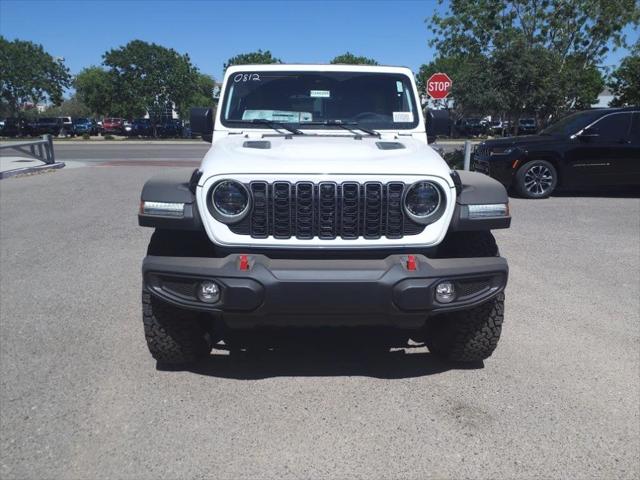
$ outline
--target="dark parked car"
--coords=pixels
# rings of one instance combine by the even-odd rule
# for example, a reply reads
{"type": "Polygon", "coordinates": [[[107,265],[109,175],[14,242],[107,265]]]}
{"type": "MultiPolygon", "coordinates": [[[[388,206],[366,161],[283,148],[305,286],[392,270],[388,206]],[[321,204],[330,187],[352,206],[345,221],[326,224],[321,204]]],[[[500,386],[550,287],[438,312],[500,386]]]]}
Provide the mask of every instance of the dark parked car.
{"type": "Polygon", "coordinates": [[[111,134],[122,135],[124,134],[124,120],[125,119],[121,118],[108,117],[103,119],[101,131],[103,135],[111,134]]]}
{"type": "Polygon", "coordinates": [[[153,136],[153,126],[150,119],[141,118],[139,119],[135,119],[131,124],[131,129],[129,133],[130,136],[139,137],[149,137],[153,136]]]}
{"type": "Polygon", "coordinates": [[[46,134],[50,134],[57,137],[60,133],[63,126],[63,122],[61,118],[49,117],[44,117],[36,120],[36,121],[29,124],[29,133],[34,136],[37,136],[46,134]]]}
{"type": "Polygon", "coordinates": [[[486,123],[479,118],[467,118],[465,119],[461,119],[456,122],[456,128],[459,134],[463,136],[478,136],[483,135],[487,133],[487,127],[486,123]]]}
{"type": "Polygon", "coordinates": [[[521,135],[535,134],[537,131],[537,124],[535,118],[523,118],[518,121],[518,134],[521,135]]]}
{"type": "Polygon", "coordinates": [[[27,122],[23,119],[12,117],[0,120],[0,136],[9,137],[18,137],[28,133],[27,122]]]}
{"type": "Polygon", "coordinates": [[[640,185],[640,107],[629,107],[620,109],[598,109],[574,113],[541,131],[539,135],[513,137],[486,141],[478,145],[474,153],[473,169],[491,176],[520,195],[529,198],[546,198],[557,188],[576,188],[598,186],[640,185]]]}
{"type": "Polygon", "coordinates": [[[86,133],[90,135],[96,135],[98,132],[98,126],[95,120],[87,118],[77,118],[73,120],[74,131],[76,135],[82,135],[86,133]]]}
{"type": "Polygon", "coordinates": [[[177,121],[172,119],[166,119],[156,124],[156,131],[158,137],[168,138],[173,137],[178,137],[181,133],[182,125],[177,123],[177,121]]]}

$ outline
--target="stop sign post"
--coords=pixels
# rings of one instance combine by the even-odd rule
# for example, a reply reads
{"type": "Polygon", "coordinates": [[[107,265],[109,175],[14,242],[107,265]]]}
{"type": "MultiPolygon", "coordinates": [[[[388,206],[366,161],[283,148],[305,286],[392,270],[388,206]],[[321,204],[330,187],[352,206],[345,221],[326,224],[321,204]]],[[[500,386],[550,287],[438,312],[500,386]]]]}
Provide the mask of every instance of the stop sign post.
{"type": "Polygon", "coordinates": [[[445,73],[434,73],[427,81],[427,92],[429,96],[433,99],[437,100],[446,98],[449,95],[452,84],[452,81],[449,76],[445,73]]]}

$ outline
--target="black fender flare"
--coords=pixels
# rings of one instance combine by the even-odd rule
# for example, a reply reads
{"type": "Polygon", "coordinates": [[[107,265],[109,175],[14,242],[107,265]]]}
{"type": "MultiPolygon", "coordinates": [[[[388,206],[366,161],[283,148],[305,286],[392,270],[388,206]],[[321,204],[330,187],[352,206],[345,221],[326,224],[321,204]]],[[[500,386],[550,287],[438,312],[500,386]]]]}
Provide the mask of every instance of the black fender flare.
{"type": "Polygon", "coordinates": [[[141,195],[141,203],[138,215],[138,222],[140,226],[162,229],[201,231],[203,227],[196,203],[195,194],[195,188],[201,175],[201,171],[197,170],[192,171],[183,171],[164,173],[151,178],[144,184],[141,195]],[[144,201],[153,202],[184,203],[184,213],[181,217],[153,215],[145,214],[143,209],[144,201]]]}
{"type": "Polygon", "coordinates": [[[473,231],[510,228],[511,217],[508,211],[506,216],[496,217],[489,217],[474,219],[469,218],[469,205],[508,204],[509,200],[508,194],[504,186],[496,180],[486,175],[477,172],[461,171],[452,171],[452,177],[456,186],[457,197],[454,213],[448,231],[473,231]]]}

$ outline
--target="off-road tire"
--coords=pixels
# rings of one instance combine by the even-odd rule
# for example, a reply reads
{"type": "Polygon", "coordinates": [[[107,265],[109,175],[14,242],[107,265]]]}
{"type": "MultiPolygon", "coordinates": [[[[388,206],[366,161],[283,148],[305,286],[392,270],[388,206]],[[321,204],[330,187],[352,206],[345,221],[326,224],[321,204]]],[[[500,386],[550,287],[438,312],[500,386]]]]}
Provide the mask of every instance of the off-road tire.
{"type": "Polygon", "coordinates": [[[437,258],[462,258],[485,257],[494,257],[499,255],[499,250],[493,235],[489,230],[485,231],[449,232],[438,248],[437,258]]]}
{"type": "Polygon", "coordinates": [[[540,199],[547,198],[556,189],[558,182],[558,174],[556,169],[550,162],[543,160],[534,160],[524,164],[516,173],[514,186],[517,194],[522,197],[530,199],[540,199]],[[544,185],[549,185],[540,191],[535,191],[527,187],[527,175],[532,175],[531,171],[536,169],[538,169],[542,172],[548,172],[551,178],[550,182],[545,180],[544,185]]]}
{"type": "Polygon", "coordinates": [[[489,358],[497,346],[501,333],[504,314],[504,294],[500,293],[493,299],[475,308],[433,317],[429,322],[426,334],[426,343],[430,352],[450,361],[459,362],[478,362],[489,358]]]}
{"type": "Polygon", "coordinates": [[[212,347],[211,337],[202,323],[197,312],[192,312],[174,307],[154,297],[146,292],[142,292],[143,320],[145,336],[150,353],[160,364],[175,365],[192,363],[209,354],[212,347]]]}

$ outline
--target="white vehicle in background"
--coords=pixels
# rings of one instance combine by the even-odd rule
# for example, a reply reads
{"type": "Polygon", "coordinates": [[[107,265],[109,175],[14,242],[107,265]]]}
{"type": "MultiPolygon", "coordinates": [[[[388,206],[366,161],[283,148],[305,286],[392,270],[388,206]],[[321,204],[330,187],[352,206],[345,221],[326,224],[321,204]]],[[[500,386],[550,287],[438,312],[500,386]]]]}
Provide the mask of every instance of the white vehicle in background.
{"type": "Polygon", "coordinates": [[[143,264],[143,317],[148,347],[160,363],[186,363],[209,353],[213,343],[231,329],[270,326],[384,325],[397,327],[413,338],[423,338],[431,351],[455,361],[479,361],[491,355],[500,337],[508,269],[489,230],[509,227],[508,197],[501,183],[477,173],[452,171],[428,143],[414,76],[408,68],[377,66],[325,65],[247,65],[230,67],[226,72],[215,122],[209,109],[192,110],[191,129],[213,144],[198,169],[188,175],[173,173],[150,179],[142,189],[139,224],[155,228],[143,264]]]}
{"type": "Polygon", "coordinates": [[[73,122],[71,117],[67,116],[62,116],[64,117],[57,117],[61,120],[62,124],[62,129],[60,133],[61,136],[75,136],[75,132],[73,122]]]}

